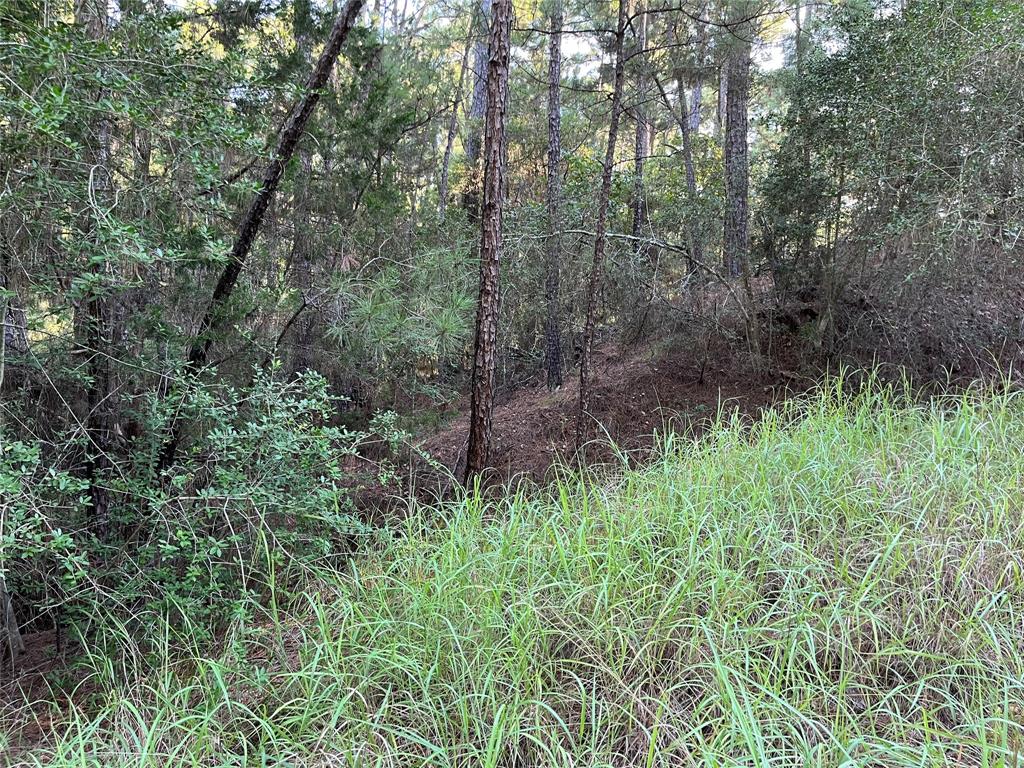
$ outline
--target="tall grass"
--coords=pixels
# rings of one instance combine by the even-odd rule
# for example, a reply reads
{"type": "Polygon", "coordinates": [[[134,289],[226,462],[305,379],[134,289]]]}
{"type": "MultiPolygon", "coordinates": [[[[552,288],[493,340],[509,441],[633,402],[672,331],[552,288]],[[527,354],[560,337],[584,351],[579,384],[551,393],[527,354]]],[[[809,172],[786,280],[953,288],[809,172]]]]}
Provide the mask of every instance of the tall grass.
{"type": "Polygon", "coordinates": [[[851,397],[836,383],[802,401],[789,403],[750,426],[727,418],[698,442],[667,434],[660,459],[602,481],[567,473],[549,490],[514,492],[497,502],[471,495],[462,502],[421,509],[342,574],[323,574],[318,586],[281,611],[272,598],[262,621],[236,626],[223,653],[212,659],[200,655],[118,683],[118,674],[97,672],[94,699],[64,715],[50,742],[20,755],[19,763],[58,766],[487,766],[1012,766],[1024,752],[1024,402],[1014,395],[977,393],[921,405],[879,387],[851,397]]]}

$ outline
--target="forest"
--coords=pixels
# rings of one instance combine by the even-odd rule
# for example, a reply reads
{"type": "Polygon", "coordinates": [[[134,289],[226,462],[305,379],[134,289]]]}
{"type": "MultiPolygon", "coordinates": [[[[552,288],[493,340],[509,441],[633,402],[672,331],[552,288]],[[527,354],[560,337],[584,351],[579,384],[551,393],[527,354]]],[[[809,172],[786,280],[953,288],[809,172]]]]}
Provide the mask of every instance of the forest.
{"type": "Polygon", "coordinates": [[[1024,3],[1010,0],[0,0],[0,767],[449,766],[453,768],[1024,766],[1024,138],[1024,3]]]}

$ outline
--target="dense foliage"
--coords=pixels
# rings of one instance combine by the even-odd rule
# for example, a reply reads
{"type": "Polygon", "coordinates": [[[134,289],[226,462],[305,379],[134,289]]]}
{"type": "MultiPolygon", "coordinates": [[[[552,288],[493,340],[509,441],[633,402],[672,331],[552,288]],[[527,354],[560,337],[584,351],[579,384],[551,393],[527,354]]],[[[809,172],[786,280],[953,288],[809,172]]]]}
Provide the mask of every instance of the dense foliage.
{"type": "MultiPolygon", "coordinates": [[[[217,639],[228,626],[251,628],[259,604],[295,594],[310,573],[341,568],[357,544],[380,534],[355,499],[370,486],[392,486],[408,434],[436,424],[470,388],[483,346],[500,393],[561,367],[579,370],[578,448],[583,444],[588,369],[595,340],[626,344],[671,334],[721,341],[729,363],[763,372],[871,358],[975,374],[989,360],[1015,362],[1024,339],[1020,234],[1024,223],[1024,11],[1015,0],[841,1],[791,5],[763,0],[716,0],[671,5],[587,0],[331,3],[308,0],[0,0],[0,636],[9,657],[18,654],[17,628],[53,632],[92,652],[217,639]],[[503,242],[486,254],[501,290],[489,305],[496,334],[474,333],[481,242],[503,242]],[[485,71],[508,73],[507,95],[487,86],[485,71]]],[[[889,638],[945,705],[880,699],[871,659],[830,655],[833,643],[867,643],[863,622],[892,622],[870,569],[818,551],[838,540],[878,558],[918,559],[917,580],[952,566],[953,594],[984,595],[1013,615],[1019,578],[974,573],[967,554],[951,566],[929,550],[924,532],[902,551],[890,529],[914,513],[959,549],[1020,544],[1013,522],[979,512],[986,501],[1012,506],[1016,400],[964,404],[950,419],[979,434],[926,450],[924,439],[950,440],[944,415],[890,409],[876,449],[845,421],[819,423],[808,448],[835,470],[805,488],[720,475],[719,459],[697,454],[629,478],[612,517],[588,489],[564,488],[561,502],[519,501],[497,529],[468,514],[438,541],[413,529],[403,542],[385,537],[370,598],[358,578],[336,585],[346,607],[316,610],[367,611],[361,652],[344,642],[274,699],[261,672],[239,667],[263,709],[250,727],[203,712],[224,739],[277,743],[259,719],[276,707],[301,740],[359,709],[335,735],[342,750],[368,722],[389,727],[379,753],[407,759],[412,742],[456,761],[487,748],[482,728],[516,730],[549,761],[618,747],[595,737],[593,716],[624,739],[672,719],[678,694],[711,726],[698,734],[713,754],[733,755],[741,738],[753,752],[876,749],[898,729],[917,728],[952,755],[944,728],[989,735],[984,706],[1020,704],[1009,679],[1017,656],[992,662],[954,650],[937,662],[907,633],[889,638]],[[670,659],[683,646],[697,654],[706,625],[660,625],[685,553],[718,570],[692,597],[725,622],[717,657],[670,659]],[[507,566],[484,554],[480,578],[497,586],[480,609],[496,623],[476,626],[468,583],[439,598],[421,552],[446,563],[461,535],[468,552],[498,546],[507,566]],[[966,484],[942,502],[909,479],[907,502],[890,484],[892,441],[922,473],[963,472],[966,484]],[[836,710],[820,699],[823,675],[865,673],[864,711],[836,710]],[[827,623],[798,638],[789,611],[799,600],[829,600],[836,584],[849,586],[827,623]],[[575,626],[542,648],[508,646],[552,608],[575,626]],[[798,711],[802,733],[724,724],[763,705],[773,718],[798,711]],[[813,493],[837,519],[768,510],[771,493],[797,505],[797,491],[813,493]],[[628,673],[654,685],[640,706],[609,693],[608,681],[628,673]],[[319,663],[332,664],[332,685],[363,671],[357,701],[320,689],[319,663]],[[691,671],[730,698],[731,715],[684,688],[691,671]],[[668,493],[695,516],[678,520],[657,504],[640,520],[632,503],[661,502],[668,493]],[[991,488],[967,472],[974,449],[995,458],[991,488]],[[970,691],[942,690],[945,664],[966,664],[970,691]],[[813,441],[852,439],[860,470],[813,441]],[[406,672],[413,698],[394,705],[378,696],[406,672]],[[515,594],[533,599],[507,627],[497,604],[515,594]],[[732,658],[747,621],[762,635],[745,658],[732,658]],[[438,716],[441,691],[456,692],[462,721],[438,716]],[[535,690],[495,712],[485,708],[520,683],[535,690]],[[636,639],[653,625],[678,638],[674,648],[636,639]],[[616,602],[618,589],[652,595],[630,608],[616,602]],[[727,493],[714,504],[699,495],[713,477],[727,493]],[[698,485],[680,496],[681,481],[653,477],[668,468],[698,485]],[[600,528],[620,550],[618,562],[593,539],[600,528]],[[468,637],[481,644],[469,660],[451,650],[468,637]],[[545,601],[542,573],[566,590],[545,601]],[[827,719],[839,736],[811,744],[827,719]],[[694,533],[712,512],[718,531],[694,533]],[[778,572],[750,553],[772,552],[778,572]],[[427,625],[439,633],[411,650],[427,625]],[[629,667],[627,649],[650,668],[629,667]],[[679,675],[653,676],[660,663],[679,675]]],[[[771,442],[732,430],[713,449],[768,474],[771,442]]],[[[965,644],[1005,628],[973,602],[950,642],[965,644]]],[[[804,471],[800,425],[780,434],[778,461],[804,471]]],[[[91,724],[67,743],[68,756],[88,741],[91,724]]],[[[681,738],[663,731],[650,755],[681,738]]]]}

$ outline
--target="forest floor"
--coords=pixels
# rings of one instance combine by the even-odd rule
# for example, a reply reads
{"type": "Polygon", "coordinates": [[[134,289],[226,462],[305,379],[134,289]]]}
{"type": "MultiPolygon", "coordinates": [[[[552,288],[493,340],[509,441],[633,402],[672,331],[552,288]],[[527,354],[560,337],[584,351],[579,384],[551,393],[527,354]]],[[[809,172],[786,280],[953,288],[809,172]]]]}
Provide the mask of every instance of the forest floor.
{"type": "MultiPolygon", "coordinates": [[[[759,373],[752,370],[750,363],[722,341],[698,349],[677,340],[634,346],[606,343],[596,348],[591,415],[593,446],[587,457],[592,463],[614,459],[611,446],[639,459],[650,453],[658,433],[698,434],[712,424],[720,413],[734,413],[754,419],[765,408],[813,385],[813,379],[782,370],[759,373]]],[[[550,468],[566,463],[573,453],[579,390],[578,372],[574,369],[567,371],[563,386],[550,391],[541,379],[504,393],[494,409],[490,480],[501,483],[526,479],[539,484],[550,478],[550,468]]],[[[416,446],[458,478],[463,470],[469,420],[468,399],[458,407],[458,415],[437,432],[420,439],[416,446]]],[[[445,486],[437,471],[432,474],[424,461],[415,476],[418,488],[432,490],[445,486]]]]}

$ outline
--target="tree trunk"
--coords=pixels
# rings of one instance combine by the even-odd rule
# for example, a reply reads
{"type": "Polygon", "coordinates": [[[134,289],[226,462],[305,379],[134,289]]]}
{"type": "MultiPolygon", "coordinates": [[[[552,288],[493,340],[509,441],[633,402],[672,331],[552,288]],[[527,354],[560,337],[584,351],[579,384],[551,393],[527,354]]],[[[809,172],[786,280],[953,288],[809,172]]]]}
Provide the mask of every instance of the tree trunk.
{"type": "Polygon", "coordinates": [[[749,249],[749,229],[748,109],[751,43],[742,37],[735,40],[727,60],[728,81],[724,154],[726,206],[723,237],[723,257],[725,274],[729,276],[741,276],[747,304],[745,312],[747,339],[753,364],[758,370],[761,365],[760,332],[756,304],[753,291],[749,249]]]}
{"type": "MultiPolygon", "coordinates": [[[[101,114],[92,128],[92,144],[88,179],[89,219],[83,222],[83,229],[91,235],[91,242],[85,246],[91,276],[86,294],[76,306],[75,323],[76,352],[85,359],[88,376],[85,395],[85,455],[84,476],[88,484],[89,526],[100,539],[105,538],[109,529],[110,499],[108,485],[113,467],[112,457],[114,428],[114,392],[112,314],[114,306],[107,294],[110,288],[110,264],[102,252],[103,246],[98,228],[111,194],[112,123],[107,114],[101,114]]],[[[84,26],[90,38],[97,41],[105,40],[109,21],[106,0],[80,0],[75,6],[75,23],[84,26]]],[[[106,97],[102,87],[95,95],[98,104],[106,97]]]]}
{"type": "Polygon", "coordinates": [[[631,230],[633,246],[638,265],[647,261],[651,262],[651,287],[636,327],[635,337],[638,341],[643,337],[649,312],[657,294],[658,250],[651,247],[647,238],[642,237],[649,220],[644,183],[644,165],[651,151],[651,126],[647,118],[645,102],[647,95],[647,60],[646,56],[648,16],[641,1],[637,10],[638,14],[636,31],[637,57],[635,122],[634,153],[634,184],[632,202],[632,223],[631,230]]]}
{"type": "MultiPolygon", "coordinates": [[[[226,265],[214,289],[209,305],[200,322],[198,330],[193,339],[183,372],[187,381],[198,374],[206,364],[215,334],[225,326],[227,306],[269,205],[278,187],[280,180],[310,117],[318,102],[342,47],[363,5],[363,0],[350,0],[335,21],[327,41],[314,68],[306,82],[303,97],[291,114],[280,135],[270,163],[265,170],[260,186],[241,223],[226,265]]],[[[176,421],[161,451],[157,469],[165,469],[174,461],[180,436],[180,426],[176,421]]]]}
{"type": "MultiPolygon", "coordinates": [[[[487,79],[489,75],[488,45],[487,36],[482,34],[478,37],[474,50],[474,86],[470,105],[466,145],[466,153],[469,175],[467,186],[463,196],[463,206],[471,223],[477,221],[480,213],[480,177],[481,123],[484,119],[487,100],[487,79]]],[[[489,29],[492,9],[492,0],[480,0],[480,28],[485,31],[489,29]]]]}
{"type": "MultiPolygon", "coordinates": [[[[660,81],[655,77],[655,82],[666,108],[675,120],[679,128],[683,146],[684,166],[688,197],[688,211],[696,211],[697,201],[696,180],[689,123],[687,117],[686,91],[681,78],[677,78],[676,84],[679,101],[678,112],[674,109],[669,97],[660,81]]],[[[695,222],[698,216],[690,214],[691,221],[687,229],[687,243],[691,271],[703,264],[703,234],[698,228],[695,222]]]]}
{"type": "Polygon", "coordinates": [[[750,43],[736,39],[727,59],[727,80],[726,117],[724,155],[726,207],[723,238],[723,259],[725,273],[730,276],[738,276],[749,248],[748,215],[748,119],[747,115],[749,88],[750,43]]]}
{"type": "Polygon", "coordinates": [[[728,60],[724,59],[721,63],[719,71],[718,103],[717,105],[715,131],[716,137],[724,141],[725,128],[726,122],[726,113],[728,82],[728,60]]]}
{"type": "Polygon", "coordinates": [[[576,450],[582,449],[590,408],[590,381],[593,344],[596,322],[596,305],[603,272],[606,242],[608,208],[610,199],[615,150],[620,117],[624,74],[624,63],[623,46],[625,33],[626,13],[625,0],[619,1],[615,43],[615,67],[608,141],[602,172],[602,181],[599,193],[593,262],[587,296],[587,304],[581,353],[578,407],[576,421],[576,450]]]}
{"type": "MultiPolygon", "coordinates": [[[[643,103],[645,96],[645,70],[646,62],[643,52],[646,47],[647,21],[648,17],[641,4],[638,13],[636,38],[638,63],[635,116],[636,124],[634,147],[634,184],[632,204],[632,235],[638,239],[646,222],[646,210],[644,190],[644,167],[646,158],[650,151],[650,126],[647,120],[645,107],[643,103]]],[[[644,250],[643,245],[639,239],[634,242],[635,251],[638,255],[644,250]]]]}
{"type": "Polygon", "coordinates": [[[545,365],[548,389],[553,389],[562,385],[561,337],[559,323],[562,195],[560,93],[561,65],[561,38],[563,21],[562,0],[556,0],[550,21],[548,111],[547,199],[548,235],[546,246],[546,273],[545,288],[546,310],[545,337],[545,365]]]}
{"type": "Polygon", "coordinates": [[[495,0],[491,9],[491,22],[486,89],[483,204],[481,215],[480,281],[472,379],[470,427],[465,478],[466,483],[488,466],[491,434],[500,296],[499,287],[499,268],[502,244],[502,217],[505,169],[505,133],[508,104],[508,88],[512,10],[512,0],[495,0]]]}
{"type": "MultiPolygon", "coordinates": [[[[699,132],[704,73],[704,63],[707,45],[707,24],[699,24],[697,66],[693,81],[692,93],[689,110],[689,123],[688,127],[691,134],[699,132]]],[[[684,90],[680,90],[680,101],[685,103],[684,90]]]]}
{"type": "Polygon", "coordinates": [[[458,122],[458,113],[462,100],[462,92],[472,44],[472,35],[475,19],[470,22],[470,34],[467,38],[461,62],[458,82],[452,104],[438,188],[438,216],[441,221],[445,219],[449,190],[449,181],[450,163],[457,134],[458,122]]]}

